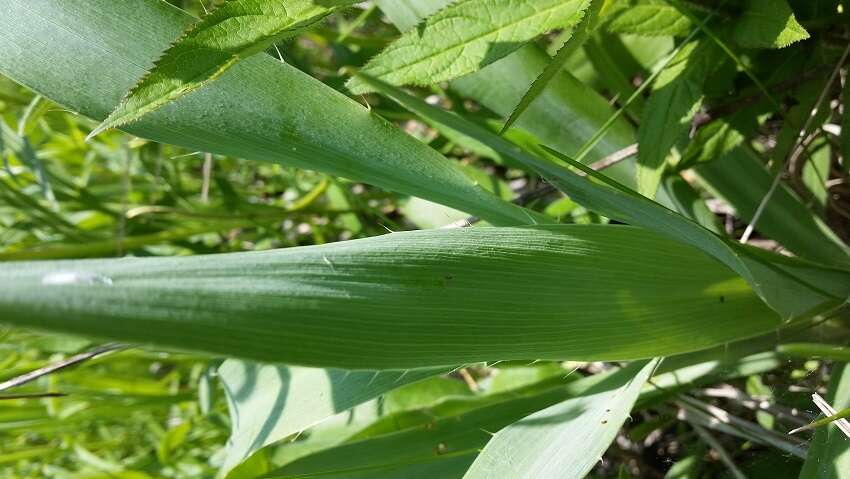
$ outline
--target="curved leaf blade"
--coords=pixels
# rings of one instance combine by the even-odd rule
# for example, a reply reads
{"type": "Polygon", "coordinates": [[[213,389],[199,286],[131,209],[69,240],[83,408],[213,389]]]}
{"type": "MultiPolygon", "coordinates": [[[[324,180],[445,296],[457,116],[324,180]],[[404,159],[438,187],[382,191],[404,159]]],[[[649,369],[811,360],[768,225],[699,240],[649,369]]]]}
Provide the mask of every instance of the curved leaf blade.
{"type": "MultiPolygon", "coordinates": [[[[396,85],[412,84],[425,85],[446,81],[471,73],[509,54],[537,36],[557,28],[571,28],[579,22],[591,0],[526,0],[511,2],[501,2],[490,0],[460,0],[430,16],[417,28],[404,34],[362,68],[362,72],[396,85]]],[[[369,86],[354,78],[346,84],[354,94],[370,92],[369,86]]]]}
{"type": "Polygon", "coordinates": [[[631,360],[696,350],[769,331],[782,323],[732,271],[696,249],[632,227],[576,225],[517,228],[476,228],[409,232],[325,245],[263,252],[191,257],[8,263],[0,271],[0,322],[272,362],[352,369],[398,369],[514,359],[631,360]]]}
{"type": "Polygon", "coordinates": [[[592,0],[580,22],[543,71],[534,81],[509,116],[502,128],[500,134],[502,134],[510,128],[535,99],[541,95],[548,84],[563,68],[566,62],[584,42],[595,28],[602,5],[602,0],[592,0]]]}

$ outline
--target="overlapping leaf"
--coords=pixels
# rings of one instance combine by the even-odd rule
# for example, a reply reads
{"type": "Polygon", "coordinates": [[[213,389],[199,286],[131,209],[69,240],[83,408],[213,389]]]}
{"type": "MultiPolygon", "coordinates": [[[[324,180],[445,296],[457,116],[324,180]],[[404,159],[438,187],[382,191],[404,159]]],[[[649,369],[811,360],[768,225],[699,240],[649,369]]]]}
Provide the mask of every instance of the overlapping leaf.
{"type": "Polygon", "coordinates": [[[578,203],[607,217],[649,229],[695,247],[712,256],[745,278],[764,301],[787,319],[819,313],[838,307],[850,293],[850,272],[808,264],[759,250],[747,248],[716,234],[688,219],[553,150],[544,147],[547,151],[607,184],[598,184],[587,180],[565,168],[532,155],[501,137],[452,113],[426,103],[394,86],[363,75],[362,80],[411,111],[433,122],[442,124],[471,137],[535,170],[578,203]]]}
{"type": "Polygon", "coordinates": [[[712,42],[703,40],[688,43],[659,75],[653,87],[653,91],[647,103],[638,133],[637,186],[640,193],[653,199],[660,182],[667,157],[673,147],[683,134],[689,130],[691,121],[701,104],[703,85],[707,76],[718,64],[718,56],[714,54],[717,49],[712,42]]]}
{"type": "Polygon", "coordinates": [[[261,447],[302,431],[331,416],[400,386],[446,371],[446,369],[423,369],[396,371],[352,371],[267,365],[228,359],[217,371],[227,395],[232,421],[232,433],[228,443],[222,472],[226,472],[261,447]]]}
{"type": "MultiPolygon", "coordinates": [[[[191,95],[186,95],[132,124],[126,129],[135,135],[190,149],[311,169],[434,201],[486,219],[495,225],[531,224],[529,212],[487,193],[437,152],[399,130],[350,99],[305,74],[266,55],[256,55],[234,65],[224,77],[191,95]]],[[[191,23],[193,18],[161,1],[116,2],[109,0],[75,0],[35,3],[0,0],[0,29],[5,32],[0,38],[0,72],[68,108],[93,118],[104,118],[167,45],[191,23]],[[40,43],[32,43],[33,36],[41,39],[40,43]]]]}
{"type": "MultiPolygon", "coordinates": [[[[415,29],[405,33],[366,65],[361,71],[396,85],[412,84],[425,85],[450,80],[475,71],[507,55],[542,33],[558,28],[571,28],[579,22],[591,0],[525,0],[509,2],[490,0],[461,0],[428,17],[426,21],[415,29]]],[[[347,84],[353,93],[365,93],[370,89],[355,78],[347,84]]]]}
{"type": "Polygon", "coordinates": [[[741,18],[735,25],[734,38],[742,46],[748,48],[783,48],[795,42],[809,38],[808,32],[799,24],[786,0],[749,0],[741,18]]]}
{"type": "Polygon", "coordinates": [[[218,78],[238,61],[268,48],[272,43],[293,36],[327,16],[340,6],[356,2],[335,0],[227,0],[224,4],[187,29],[185,33],[164,52],[162,56],[132,89],[105,121],[91,133],[90,137],[110,128],[121,126],[134,121],[190,92],[206,85],[218,78]]]}

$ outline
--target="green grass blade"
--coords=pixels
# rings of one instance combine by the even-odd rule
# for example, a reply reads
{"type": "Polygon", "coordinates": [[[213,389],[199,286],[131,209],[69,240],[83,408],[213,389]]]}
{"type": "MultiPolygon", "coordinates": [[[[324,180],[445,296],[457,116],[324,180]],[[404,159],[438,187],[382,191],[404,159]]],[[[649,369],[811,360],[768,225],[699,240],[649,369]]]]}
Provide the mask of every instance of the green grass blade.
{"type": "MultiPolygon", "coordinates": [[[[407,32],[364,66],[362,72],[396,85],[414,84],[427,85],[449,80],[471,73],[511,53],[539,35],[557,28],[571,28],[579,22],[591,0],[528,0],[521,2],[493,2],[489,0],[459,0],[430,16],[414,30],[407,32]]],[[[369,92],[368,86],[354,78],[347,85],[352,92],[357,94],[369,92]]]]}
{"type": "Polygon", "coordinates": [[[275,42],[294,36],[333,12],[338,6],[326,4],[355,3],[351,2],[329,2],[317,0],[229,0],[208,14],[200,21],[190,26],[162,55],[107,118],[87,136],[91,138],[103,131],[130,123],[192,91],[199,89],[218,78],[239,61],[264,50],[275,42]]]}
{"type": "MultiPolygon", "coordinates": [[[[806,461],[800,474],[800,479],[839,479],[845,477],[850,468],[850,440],[836,427],[817,428],[811,444],[806,461]]],[[[829,387],[829,393],[825,399],[834,409],[841,410],[850,407],[850,368],[847,364],[834,368],[829,387]]]]}
{"type": "Polygon", "coordinates": [[[465,475],[464,479],[516,478],[553,479],[582,479],[587,475],[612,442],[631,411],[645,383],[657,365],[657,360],[646,363],[637,363],[618,371],[580,396],[539,411],[524,418],[499,431],[488,443],[465,475]]]}
{"type": "Polygon", "coordinates": [[[563,68],[566,62],[585,41],[596,26],[602,4],[601,0],[592,0],[581,21],[576,27],[572,34],[561,47],[543,71],[534,81],[511,113],[501,130],[500,135],[510,128],[534,100],[537,99],[550,82],[563,68]]]}
{"type": "Polygon", "coordinates": [[[732,271],[694,248],[639,229],[622,226],[573,226],[520,227],[417,231],[319,246],[263,252],[190,257],[7,263],[0,270],[0,320],[4,323],[273,362],[352,369],[403,369],[511,359],[639,359],[695,350],[770,331],[782,323],[732,271]]]}
{"type": "MultiPolygon", "coordinates": [[[[266,55],[256,55],[238,63],[215,82],[156,111],[127,127],[131,134],[185,147],[190,151],[202,151],[242,158],[282,163],[372,184],[387,190],[401,192],[453,207],[500,225],[528,224],[527,212],[484,191],[437,152],[395,128],[354,101],[301,72],[266,55]]],[[[147,0],[129,3],[104,0],[78,0],[23,3],[11,0],[0,0],[0,30],[6,32],[0,39],[0,72],[70,109],[95,119],[104,118],[152,64],[154,60],[194,19],[163,1],[147,0]]]]}

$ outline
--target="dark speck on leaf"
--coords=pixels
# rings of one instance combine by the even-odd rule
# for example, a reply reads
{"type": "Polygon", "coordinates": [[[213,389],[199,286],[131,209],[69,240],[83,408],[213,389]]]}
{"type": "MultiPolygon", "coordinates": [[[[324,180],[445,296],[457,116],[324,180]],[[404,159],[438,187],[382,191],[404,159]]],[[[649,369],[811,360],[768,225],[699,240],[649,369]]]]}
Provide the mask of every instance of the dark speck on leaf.
{"type": "Polygon", "coordinates": [[[724,303],[725,302],[725,298],[724,296],[720,296],[719,300],[720,300],[721,303],[724,303]]]}
{"type": "Polygon", "coordinates": [[[604,425],[608,423],[608,421],[606,420],[604,420],[600,422],[604,425]]]}

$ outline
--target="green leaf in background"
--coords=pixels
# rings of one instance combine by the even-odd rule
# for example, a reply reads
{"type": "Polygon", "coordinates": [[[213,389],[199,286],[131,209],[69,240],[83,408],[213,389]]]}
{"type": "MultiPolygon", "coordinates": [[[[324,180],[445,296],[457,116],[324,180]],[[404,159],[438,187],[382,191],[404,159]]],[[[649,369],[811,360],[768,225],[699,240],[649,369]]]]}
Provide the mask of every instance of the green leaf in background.
{"type": "Polygon", "coordinates": [[[666,163],[666,159],[672,148],[684,133],[690,129],[692,119],[702,103],[703,85],[708,74],[718,65],[718,55],[714,54],[719,51],[711,40],[689,42],[658,76],[644,111],[643,119],[638,130],[638,143],[637,180],[638,192],[650,198],[654,198],[666,163]]]}
{"type": "Polygon", "coordinates": [[[227,446],[221,473],[227,472],[257,450],[267,445],[302,431],[333,415],[344,411],[395,388],[447,371],[447,369],[421,369],[398,371],[353,371],[267,365],[235,360],[226,360],[219,369],[218,373],[228,399],[232,426],[232,433],[227,446]]]}
{"type": "MultiPolygon", "coordinates": [[[[800,479],[845,479],[850,471],[850,440],[834,424],[816,430],[809,451],[807,459],[800,474],[800,479]]],[[[837,366],[833,369],[829,389],[829,393],[825,399],[835,410],[840,410],[850,407],[850,368],[845,364],[837,366]]]]}
{"type": "Polygon", "coordinates": [[[19,263],[6,263],[0,272],[0,320],[4,323],[273,362],[352,369],[398,369],[514,359],[630,360],[691,351],[766,332],[782,325],[779,317],[763,305],[745,282],[726,267],[696,249],[649,232],[625,226],[576,225],[520,228],[473,228],[409,232],[325,245],[263,252],[185,257],[19,263]]]}
{"type": "Polygon", "coordinates": [[[628,416],[643,386],[657,365],[657,360],[646,363],[637,363],[618,371],[579,396],[531,414],[496,433],[483,450],[465,475],[463,479],[494,479],[506,477],[536,479],[583,479],[608,448],[628,416]]]}
{"type": "Polygon", "coordinates": [[[783,48],[795,42],[809,38],[809,33],[799,24],[786,0],[749,0],[742,16],[735,26],[733,34],[736,42],[745,48],[783,48]]]}
{"type": "MultiPolygon", "coordinates": [[[[191,95],[186,95],[127,127],[128,132],[157,141],[182,146],[192,151],[202,151],[311,169],[427,199],[473,214],[497,225],[532,224],[529,211],[508,203],[483,190],[437,152],[412,138],[349,98],[288,65],[265,55],[256,55],[234,65],[225,76],[191,95]]],[[[153,61],[194,19],[186,13],[160,1],[116,2],[108,0],[71,0],[60,2],[22,3],[10,0],[0,0],[0,29],[8,33],[0,37],[0,71],[67,108],[93,118],[104,118],[130,87],[153,65],[153,61]],[[42,38],[40,45],[29,41],[34,37],[42,38]],[[133,22],[117,21],[133,17],[133,22]]]]}
{"type": "Polygon", "coordinates": [[[543,91],[549,83],[563,68],[566,62],[582,45],[595,28],[603,0],[592,0],[582,19],[572,32],[544,70],[535,80],[512,112],[502,128],[501,134],[508,130],[528,107],[543,91]]]}
{"type": "Polygon", "coordinates": [[[240,60],[263,51],[275,42],[294,36],[333,12],[341,4],[351,4],[355,1],[289,0],[227,0],[225,3],[188,28],[162,55],[109,116],[90,134],[89,139],[107,129],[121,126],[134,121],[190,92],[206,85],[218,78],[240,60]]]}
{"type": "Polygon", "coordinates": [[[607,2],[603,12],[603,16],[607,30],[616,33],[628,33],[651,36],[685,36],[692,30],[693,25],[689,18],[681,13],[672,5],[665,0],[615,0],[607,2]]]}
{"type": "MultiPolygon", "coordinates": [[[[591,0],[525,0],[517,2],[494,2],[490,0],[461,0],[430,16],[415,29],[405,33],[362,68],[362,72],[396,85],[412,84],[427,85],[453,79],[473,72],[511,53],[539,35],[557,28],[571,28],[579,22],[591,0]]],[[[355,78],[347,84],[352,93],[365,93],[370,89],[355,78]]]]}

